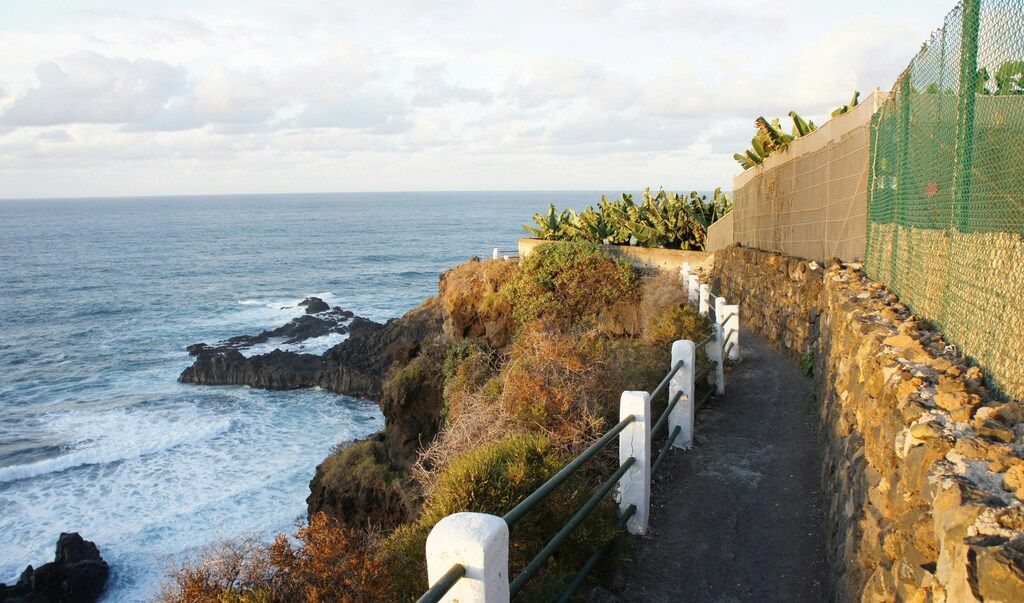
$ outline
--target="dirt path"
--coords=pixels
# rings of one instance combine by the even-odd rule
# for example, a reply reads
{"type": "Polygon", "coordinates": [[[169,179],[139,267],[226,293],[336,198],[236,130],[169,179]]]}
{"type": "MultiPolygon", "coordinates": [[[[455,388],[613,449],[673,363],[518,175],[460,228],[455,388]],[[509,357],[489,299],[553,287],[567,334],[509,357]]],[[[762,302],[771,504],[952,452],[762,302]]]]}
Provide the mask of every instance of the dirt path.
{"type": "Polygon", "coordinates": [[[817,433],[817,412],[812,399],[812,386],[793,361],[770,349],[759,337],[743,331],[744,357],[727,377],[727,396],[697,414],[697,445],[689,452],[674,451],[667,457],[652,486],[653,505],[650,534],[634,542],[635,560],[627,565],[617,599],[623,601],[727,602],[734,601],[825,601],[827,596],[823,497],[819,485],[821,451],[817,433]]]}

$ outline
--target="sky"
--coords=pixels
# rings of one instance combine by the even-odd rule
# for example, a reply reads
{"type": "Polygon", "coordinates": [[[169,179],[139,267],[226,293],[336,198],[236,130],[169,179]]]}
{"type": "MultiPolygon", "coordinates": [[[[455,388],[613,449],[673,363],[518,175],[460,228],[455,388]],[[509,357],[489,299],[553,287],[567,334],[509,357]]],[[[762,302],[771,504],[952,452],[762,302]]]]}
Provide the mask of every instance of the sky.
{"type": "Polygon", "coordinates": [[[727,188],[740,170],[731,155],[748,147],[756,116],[785,116],[791,109],[819,121],[856,91],[887,90],[953,5],[953,1],[727,1],[668,0],[623,2],[596,0],[491,2],[356,0],[270,2],[162,1],[19,2],[0,0],[0,198],[419,190],[637,190],[647,185],[674,190],[727,188]]]}

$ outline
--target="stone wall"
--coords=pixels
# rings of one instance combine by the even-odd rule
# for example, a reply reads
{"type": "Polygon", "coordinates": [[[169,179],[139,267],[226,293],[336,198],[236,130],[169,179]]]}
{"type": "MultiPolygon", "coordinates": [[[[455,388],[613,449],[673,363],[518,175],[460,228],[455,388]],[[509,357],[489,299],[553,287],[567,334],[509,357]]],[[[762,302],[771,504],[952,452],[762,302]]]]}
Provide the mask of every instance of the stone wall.
{"type": "Polygon", "coordinates": [[[710,277],[712,291],[741,306],[741,323],[795,359],[815,357],[814,370],[826,456],[823,462],[823,489],[832,497],[828,514],[830,581],[836,601],[1024,601],[1024,402],[999,403],[988,395],[980,368],[969,366],[930,324],[913,316],[885,287],[866,278],[858,264],[822,266],[775,253],[735,246],[717,251],[710,277]]]}
{"type": "Polygon", "coordinates": [[[830,265],[825,278],[816,377],[826,448],[823,485],[832,495],[829,532],[832,587],[839,600],[884,601],[1021,601],[1024,595],[1024,403],[1001,404],[989,398],[979,369],[967,365],[929,324],[912,316],[896,297],[855,268],[830,265]]]}
{"type": "Polygon", "coordinates": [[[817,337],[824,269],[818,264],[772,252],[738,246],[732,246],[715,252],[714,263],[710,276],[710,289],[713,294],[725,297],[728,303],[740,305],[741,326],[758,334],[777,349],[798,360],[810,349],[814,347],[817,337]]]}

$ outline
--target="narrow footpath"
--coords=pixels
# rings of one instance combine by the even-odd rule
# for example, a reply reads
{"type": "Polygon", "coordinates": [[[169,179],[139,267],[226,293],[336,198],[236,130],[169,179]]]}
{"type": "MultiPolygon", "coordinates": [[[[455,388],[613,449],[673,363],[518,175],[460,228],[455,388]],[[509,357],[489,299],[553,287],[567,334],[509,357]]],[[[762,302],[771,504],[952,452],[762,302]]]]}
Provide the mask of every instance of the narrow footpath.
{"type": "Polygon", "coordinates": [[[634,561],[626,564],[620,590],[613,597],[593,596],[597,600],[711,602],[753,601],[822,602],[827,597],[824,523],[825,501],[819,482],[822,455],[818,434],[818,413],[812,397],[812,382],[800,372],[794,361],[773,350],[755,334],[742,331],[743,357],[727,376],[726,396],[697,413],[693,450],[670,452],[652,485],[652,512],[649,534],[634,542],[634,561]]]}

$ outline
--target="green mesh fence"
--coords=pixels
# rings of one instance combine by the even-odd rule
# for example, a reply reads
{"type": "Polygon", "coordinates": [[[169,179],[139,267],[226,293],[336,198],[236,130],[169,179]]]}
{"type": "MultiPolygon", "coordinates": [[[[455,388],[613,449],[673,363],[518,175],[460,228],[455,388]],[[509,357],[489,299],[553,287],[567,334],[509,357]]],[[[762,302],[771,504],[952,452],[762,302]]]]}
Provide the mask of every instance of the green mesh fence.
{"type": "Polygon", "coordinates": [[[866,269],[871,277],[887,284],[915,313],[939,325],[948,340],[977,361],[1002,397],[1024,398],[1024,138],[1024,0],[964,0],[950,14],[897,81],[888,99],[872,120],[866,269]]]}

